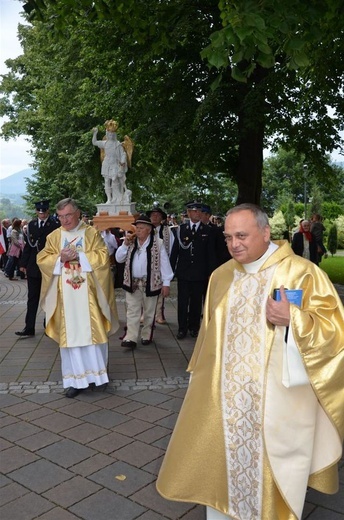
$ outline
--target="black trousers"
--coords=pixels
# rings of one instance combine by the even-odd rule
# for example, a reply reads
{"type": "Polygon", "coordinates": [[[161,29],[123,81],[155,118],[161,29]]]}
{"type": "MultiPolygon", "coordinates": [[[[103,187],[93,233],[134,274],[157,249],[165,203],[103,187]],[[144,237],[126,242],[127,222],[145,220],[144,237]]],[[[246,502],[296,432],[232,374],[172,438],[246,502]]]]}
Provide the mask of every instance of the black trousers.
{"type": "Polygon", "coordinates": [[[42,281],[41,277],[30,277],[29,275],[27,276],[28,292],[27,311],[25,321],[25,328],[30,331],[34,331],[35,329],[36,317],[38,309],[39,304],[41,287],[42,281]]]}
{"type": "Polygon", "coordinates": [[[2,255],[1,253],[0,260],[0,267],[4,272],[8,258],[6,254],[7,253],[3,253],[2,255]]]}
{"type": "Polygon", "coordinates": [[[180,331],[185,332],[188,330],[198,332],[200,326],[204,289],[204,281],[195,281],[179,280],[178,278],[178,327],[180,331]]]}

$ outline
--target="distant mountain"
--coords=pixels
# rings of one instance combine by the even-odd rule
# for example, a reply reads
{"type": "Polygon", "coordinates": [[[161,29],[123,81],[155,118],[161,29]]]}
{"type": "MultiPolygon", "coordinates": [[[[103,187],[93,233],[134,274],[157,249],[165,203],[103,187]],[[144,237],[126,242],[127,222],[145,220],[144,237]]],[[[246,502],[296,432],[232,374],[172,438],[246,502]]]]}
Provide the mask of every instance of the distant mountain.
{"type": "Polygon", "coordinates": [[[25,178],[31,178],[36,172],[32,169],[24,169],[5,178],[0,180],[0,198],[17,198],[22,196],[26,194],[26,185],[25,178]]]}

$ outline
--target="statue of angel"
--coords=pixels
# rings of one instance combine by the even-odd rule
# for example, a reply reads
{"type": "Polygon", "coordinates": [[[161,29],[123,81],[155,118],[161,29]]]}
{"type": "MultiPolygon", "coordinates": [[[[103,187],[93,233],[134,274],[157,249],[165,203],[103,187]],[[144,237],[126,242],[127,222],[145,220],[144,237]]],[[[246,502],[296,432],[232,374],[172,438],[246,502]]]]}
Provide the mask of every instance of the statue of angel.
{"type": "Polygon", "coordinates": [[[134,145],[129,136],[125,136],[123,144],[118,141],[116,132],[118,127],[117,122],[113,119],[105,121],[106,134],[102,140],[97,140],[98,127],[92,128],[93,133],[92,144],[100,148],[102,165],[101,168],[101,173],[104,178],[104,185],[107,198],[106,204],[115,203],[121,203],[127,200],[128,196],[124,197],[127,190],[126,185],[126,173],[131,163],[132,154],[134,145]]]}

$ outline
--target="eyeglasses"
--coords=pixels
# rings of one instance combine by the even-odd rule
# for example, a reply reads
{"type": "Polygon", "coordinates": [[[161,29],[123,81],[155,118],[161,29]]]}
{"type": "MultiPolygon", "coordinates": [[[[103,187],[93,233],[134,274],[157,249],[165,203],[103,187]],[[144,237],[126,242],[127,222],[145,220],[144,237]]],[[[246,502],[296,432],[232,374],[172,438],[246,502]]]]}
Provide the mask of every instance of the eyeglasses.
{"type": "Polygon", "coordinates": [[[60,221],[63,220],[71,218],[76,212],[77,210],[74,211],[74,212],[66,214],[67,215],[57,215],[57,217],[60,221]]]}

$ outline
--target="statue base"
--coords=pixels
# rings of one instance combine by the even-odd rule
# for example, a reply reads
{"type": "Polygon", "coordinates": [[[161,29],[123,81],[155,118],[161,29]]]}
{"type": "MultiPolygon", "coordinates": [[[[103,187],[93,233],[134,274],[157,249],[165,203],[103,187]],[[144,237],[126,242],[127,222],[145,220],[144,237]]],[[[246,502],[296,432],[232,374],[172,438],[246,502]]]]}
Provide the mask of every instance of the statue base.
{"type": "Polygon", "coordinates": [[[93,225],[100,231],[111,228],[119,228],[127,231],[135,229],[132,224],[134,222],[136,213],[135,207],[136,203],[124,203],[120,204],[112,203],[104,203],[100,204],[97,204],[97,215],[93,217],[93,225]]]}

